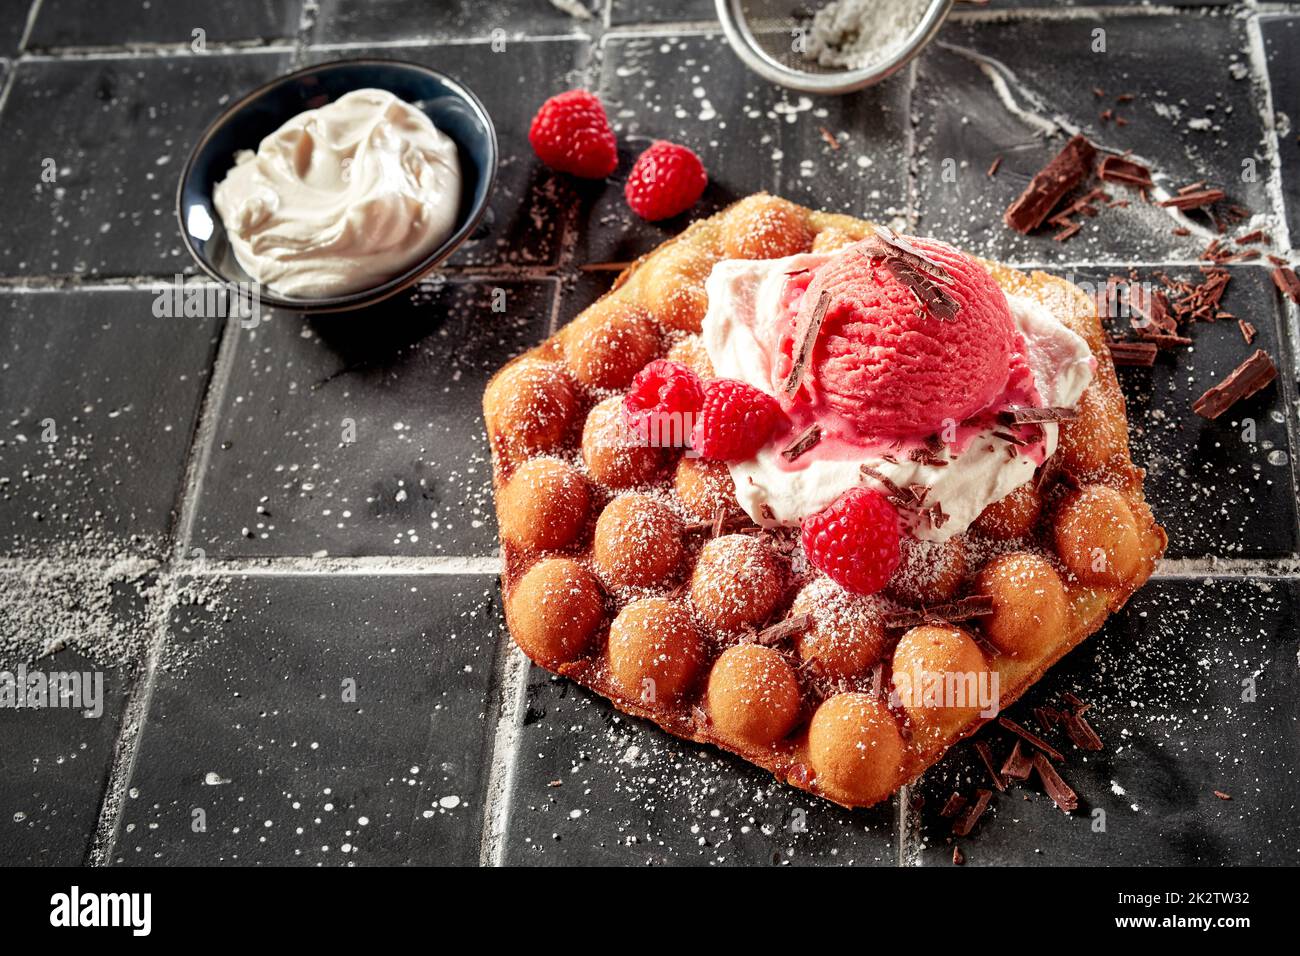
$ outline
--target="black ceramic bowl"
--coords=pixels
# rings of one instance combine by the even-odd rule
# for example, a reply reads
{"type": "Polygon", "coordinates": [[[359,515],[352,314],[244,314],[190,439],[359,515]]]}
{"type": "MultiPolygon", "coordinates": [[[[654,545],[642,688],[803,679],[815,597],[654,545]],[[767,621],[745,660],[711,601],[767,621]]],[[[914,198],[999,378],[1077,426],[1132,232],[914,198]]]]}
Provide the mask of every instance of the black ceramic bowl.
{"type": "Polygon", "coordinates": [[[386,89],[427,114],[436,127],[456,142],[461,166],[462,190],[454,233],[439,247],[405,271],[369,289],[329,298],[295,298],[278,295],[264,287],[259,290],[260,304],[308,313],[345,311],[372,305],[410,286],[444,260],[465,240],[484,214],[497,166],[497,142],[494,126],[482,104],[470,90],[444,74],[416,64],[382,59],[358,59],[326,63],[294,72],[254,90],[224,111],[201,136],[184,169],[177,192],[177,216],[185,244],[204,273],[222,283],[252,283],[251,278],[235,259],[213,200],[213,188],[228,174],[238,149],[256,150],[260,141],[298,113],[325,105],[358,88],[386,89]]]}

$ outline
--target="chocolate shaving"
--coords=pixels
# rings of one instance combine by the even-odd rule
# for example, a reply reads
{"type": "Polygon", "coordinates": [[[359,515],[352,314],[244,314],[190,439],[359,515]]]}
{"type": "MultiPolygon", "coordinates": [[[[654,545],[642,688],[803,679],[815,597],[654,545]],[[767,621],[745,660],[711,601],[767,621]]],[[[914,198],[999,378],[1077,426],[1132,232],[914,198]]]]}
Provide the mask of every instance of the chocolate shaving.
{"type": "Polygon", "coordinates": [[[819,443],[822,437],[820,425],[814,424],[809,427],[780,452],[787,461],[793,462],[819,443]]]}
{"type": "Polygon", "coordinates": [[[1081,223],[1075,222],[1053,235],[1052,239],[1056,242],[1063,242],[1072,237],[1080,231],[1082,227],[1081,223]]]}
{"type": "Polygon", "coordinates": [[[1271,238],[1263,229],[1257,229],[1239,237],[1234,241],[1238,245],[1246,245],[1260,243],[1271,245],[1271,238]]]}
{"type": "Polygon", "coordinates": [[[953,792],[948,799],[940,811],[940,816],[944,818],[950,818],[960,812],[968,803],[967,799],[959,793],[953,792]]]}
{"type": "Polygon", "coordinates": [[[965,861],[965,857],[959,845],[953,845],[952,863],[955,865],[964,865],[965,861]]]}
{"type": "Polygon", "coordinates": [[[1033,713],[1036,721],[1041,729],[1045,732],[1049,731],[1061,720],[1061,713],[1054,708],[1046,706],[1038,706],[1033,708],[1033,713]]]}
{"type": "Polygon", "coordinates": [[[1238,325],[1245,343],[1248,345],[1252,344],[1257,334],[1257,330],[1254,325],[1242,319],[1238,319],[1238,325]]]}
{"type": "Polygon", "coordinates": [[[1132,342],[1112,341],[1107,343],[1113,363],[1118,366],[1129,366],[1150,367],[1154,365],[1157,350],[1157,346],[1153,343],[1147,342],[1132,342]]]}
{"type": "Polygon", "coordinates": [[[1127,290],[1127,300],[1132,309],[1145,319],[1147,328],[1138,323],[1133,323],[1135,329],[1141,334],[1153,327],[1161,332],[1172,333],[1177,329],[1177,322],[1169,313],[1168,297],[1161,291],[1149,292],[1145,286],[1131,283],[1126,286],[1127,290]]]}
{"type": "Polygon", "coordinates": [[[1104,749],[1104,744],[1096,732],[1078,711],[1071,713],[1064,713],[1063,722],[1067,734],[1077,748],[1087,751],[1100,751],[1104,749]]]}
{"type": "Polygon", "coordinates": [[[932,279],[927,272],[915,267],[911,261],[893,257],[886,257],[883,262],[884,266],[899,282],[905,286],[919,305],[942,322],[954,322],[961,308],[960,303],[932,279]]]}
{"type": "Polygon", "coordinates": [[[1000,431],[993,431],[991,434],[995,437],[1014,446],[1024,446],[1031,443],[1027,440],[1008,432],[1000,431]]]}
{"type": "Polygon", "coordinates": [[[975,748],[988,774],[994,785],[999,792],[1006,792],[1006,781],[994,766],[991,749],[985,741],[975,741],[975,748]]]}
{"type": "Polygon", "coordinates": [[[943,265],[885,226],[877,226],[872,234],[865,242],[872,254],[901,260],[916,269],[945,284],[952,285],[955,280],[943,265]]]}
{"type": "Polygon", "coordinates": [[[1066,195],[1090,174],[1096,155],[1095,147],[1083,135],[1075,135],[1065,146],[1031,181],[1019,198],[1010,205],[1004,215],[1004,221],[1013,230],[1027,234],[1039,226],[1066,195]]]}
{"type": "Polygon", "coordinates": [[[1027,780],[1033,768],[1032,760],[1025,754],[1021,742],[1017,739],[1012,750],[1002,765],[1000,772],[1003,777],[1012,780],[1022,781],[1027,780]]]}
{"type": "Polygon", "coordinates": [[[805,613],[792,616],[768,627],[759,632],[754,639],[755,643],[769,646],[777,644],[793,636],[807,631],[812,625],[812,614],[805,613]]]}
{"type": "Polygon", "coordinates": [[[976,800],[965,812],[961,817],[954,822],[952,829],[953,834],[960,837],[968,836],[975,826],[987,807],[992,796],[992,790],[981,788],[976,790],[976,800]]]}
{"type": "Polygon", "coordinates": [[[1078,802],[1077,795],[1065,782],[1042,754],[1034,754],[1033,765],[1048,794],[1059,809],[1066,813],[1072,812],[1078,808],[1078,802]]]}
{"type": "Polygon", "coordinates": [[[937,434],[932,434],[926,438],[923,445],[909,450],[907,457],[912,461],[936,467],[942,467],[947,465],[948,461],[940,456],[946,447],[941,437],[937,434]]]}
{"type": "Polygon", "coordinates": [[[1007,409],[998,413],[998,421],[1005,425],[1014,426],[1031,424],[1054,423],[1073,420],[1079,416],[1076,409],[1060,406],[1034,407],[1022,406],[1007,409]]]}
{"type": "Polygon", "coordinates": [[[1290,298],[1293,303],[1300,305],[1300,279],[1291,267],[1279,266],[1272,271],[1271,275],[1275,284],[1283,294],[1290,298]]]}
{"type": "Polygon", "coordinates": [[[973,595],[947,604],[890,612],[884,616],[885,627],[896,628],[910,627],[929,623],[938,624],[951,623],[991,614],[993,610],[992,596],[987,595],[973,595]]]}
{"type": "Polygon", "coordinates": [[[1009,718],[1000,715],[998,721],[999,725],[1018,736],[1035,748],[1055,761],[1060,762],[1064,760],[1063,755],[1043,739],[1009,718]]]}
{"type": "Polygon", "coordinates": [[[1232,799],[1231,795],[1225,792],[1218,790],[1212,791],[1215,796],[1221,800],[1228,801],[1232,799]]]}
{"type": "Polygon", "coordinates": [[[838,140],[825,126],[819,127],[820,133],[824,141],[834,150],[840,150],[841,144],[838,140]]]}
{"type": "Polygon", "coordinates": [[[799,343],[790,372],[782,386],[783,392],[787,395],[792,395],[798,390],[808,365],[825,316],[830,304],[831,296],[828,291],[823,290],[820,294],[799,343]]]}
{"type": "Polygon", "coordinates": [[[1002,162],[1002,156],[998,154],[992,162],[987,171],[986,176],[990,178],[995,176],[1002,162]]]}
{"type": "Polygon", "coordinates": [[[1097,173],[1098,177],[1104,181],[1115,182],[1144,187],[1153,187],[1153,182],[1149,168],[1130,159],[1109,155],[1101,160],[1097,173]]]}
{"type": "Polygon", "coordinates": [[[1081,713],[1092,707],[1072,692],[1067,691],[1062,694],[1062,699],[1077,713],[1081,713]]]}
{"type": "Polygon", "coordinates": [[[715,511],[711,532],[713,538],[722,537],[727,515],[727,511],[725,505],[719,505],[715,511]]]}
{"type": "Polygon", "coordinates": [[[1160,348],[1171,348],[1177,346],[1190,346],[1193,341],[1189,338],[1184,336],[1156,333],[1144,333],[1142,336],[1143,340],[1150,342],[1160,348]]]}
{"type": "Polygon", "coordinates": [[[1262,350],[1257,350],[1224,379],[1206,391],[1193,405],[1193,411],[1204,418],[1215,419],[1237,402],[1252,396],[1273,381],[1277,374],[1277,369],[1270,357],[1262,350]]]}
{"type": "Polygon", "coordinates": [[[916,507],[921,504],[929,490],[928,486],[920,484],[913,484],[905,489],[901,487],[881,471],[868,464],[861,464],[860,473],[865,476],[873,479],[885,487],[887,493],[886,498],[897,507],[906,508],[916,507]]]}
{"type": "Polygon", "coordinates": [[[1171,207],[1183,210],[1202,208],[1224,199],[1226,194],[1222,190],[1216,189],[1199,189],[1195,191],[1184,192],[1180,190],[1179,195],[1163,201],[1158,204],[1163,207],[1171,207]]]}

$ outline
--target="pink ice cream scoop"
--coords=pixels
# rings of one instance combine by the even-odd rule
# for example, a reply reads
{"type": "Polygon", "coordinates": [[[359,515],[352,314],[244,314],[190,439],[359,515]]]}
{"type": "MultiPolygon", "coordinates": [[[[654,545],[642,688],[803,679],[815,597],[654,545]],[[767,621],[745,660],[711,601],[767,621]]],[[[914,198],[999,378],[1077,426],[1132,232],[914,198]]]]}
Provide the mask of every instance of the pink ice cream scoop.
{"type": "Polygon", "coordinates": [[[1002,291],[980,264],[948,245],[930,239],[909,239],[910,244],[952,277],[941,287],[961,308],[949,319],[921,306],[912,290],[890,269],[870,242],[860,243],[837,254],[809,274],[792,277],[791,283],[807,283],[790,325],[781,338],[773,368],[775,390],[787,406],[810,405],[815,412],[832,411],[865,438],[923,438],[986,409],[1004,391],[1021,339],[1002,291]],[[830,298],[797,392],[785,397],[778,384],[786,380],[813,310],[825,293],[830,298]]]}

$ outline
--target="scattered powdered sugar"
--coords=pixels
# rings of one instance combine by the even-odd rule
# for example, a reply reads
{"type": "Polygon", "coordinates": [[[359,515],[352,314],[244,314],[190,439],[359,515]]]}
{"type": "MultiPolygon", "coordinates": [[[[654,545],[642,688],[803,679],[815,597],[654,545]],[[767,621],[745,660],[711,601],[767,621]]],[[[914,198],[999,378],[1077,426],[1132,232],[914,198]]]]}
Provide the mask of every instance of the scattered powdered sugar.
{"type": "Polygon", "coordinates": [[[883,62],[902,48],[931,5],[930,0],[832,0],[813,15],[806,56],[824,66],[862,68],[883,62]]]}
{"type": "Polygon", "coordinates": [[[129,556],[95,559],[57,554],[46,557],[26,559],[0,572],[0,586],[7,594],[0,606],[0,669],[31,662],[70,650],[107,665],[142,659],[149,640],[146,604],[156,587],[157,560],[129,556]]]}

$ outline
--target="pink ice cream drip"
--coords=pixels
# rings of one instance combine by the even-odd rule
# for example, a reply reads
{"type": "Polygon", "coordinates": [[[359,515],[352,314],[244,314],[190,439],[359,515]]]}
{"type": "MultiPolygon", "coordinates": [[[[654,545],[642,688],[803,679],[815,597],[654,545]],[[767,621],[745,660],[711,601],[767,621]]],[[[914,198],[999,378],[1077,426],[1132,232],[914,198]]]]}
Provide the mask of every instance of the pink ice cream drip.
{"type": "Polygon", "coordinates": [[[928,239],[907,240],[953,278],[942,287],[961,307],[950,321],[921,306],[907,286],[863,243],[851,246],[813,270],[790,276],[784,298],[789,304],[789,320],[777,331],[772,368],[773,388],[793,422],[818,421],[831,426],[827,431],[854,444],[920,441],[965,422],[962,432],[1010,404],[1036,404],[1039,398],[1026,360],[1026,348],[1001,289],[979,263],[948,245],[928,239]],[[829,295],[828,306],[798,390],[789,396],[781,390],[819,298],[829,295]]]}

